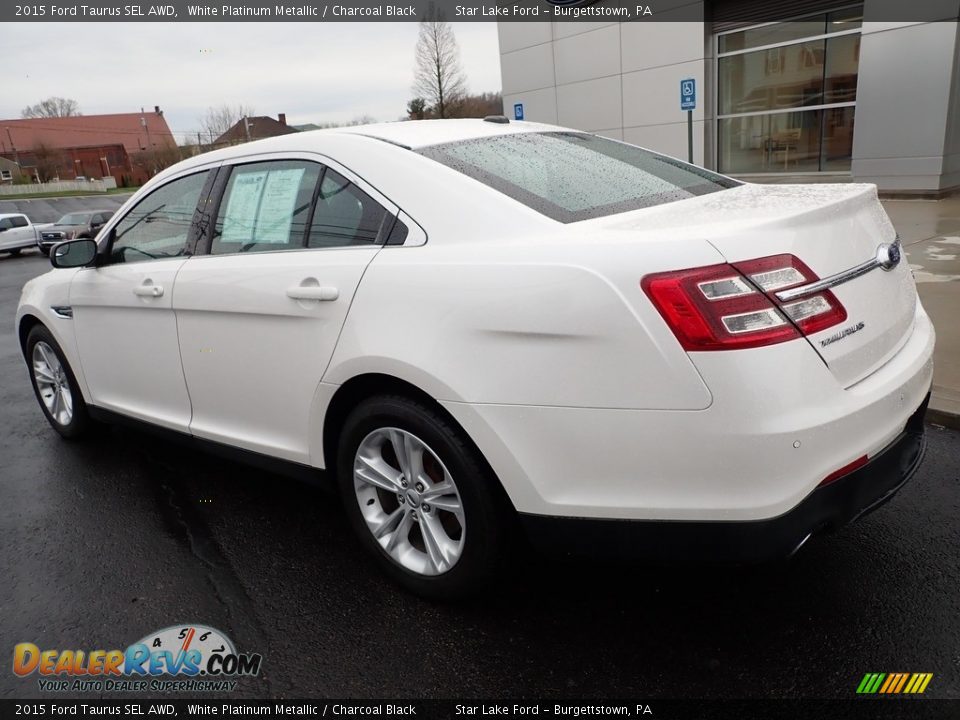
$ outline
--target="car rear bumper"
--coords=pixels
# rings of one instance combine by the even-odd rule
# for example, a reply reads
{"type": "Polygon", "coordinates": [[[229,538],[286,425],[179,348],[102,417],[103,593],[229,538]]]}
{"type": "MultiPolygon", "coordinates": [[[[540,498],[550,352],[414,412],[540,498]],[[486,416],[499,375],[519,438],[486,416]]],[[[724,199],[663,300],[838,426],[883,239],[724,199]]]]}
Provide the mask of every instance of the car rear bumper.
{"type": "Polygon", "coordinates": [[[520,520],[531,541],[542,549],[594,556],[621,556],[666,563],[686,560],[741,564],[751,564],[790,556],[812,535],[834,530],[856,520],[889,500],[916,473],[925,453],[924,417],[929,399],[929,393],[895,440],[860,468],[812,492],[792,509],[776,517],[761,520],[735,521],[612,520],[520,514],[520,520]]]}

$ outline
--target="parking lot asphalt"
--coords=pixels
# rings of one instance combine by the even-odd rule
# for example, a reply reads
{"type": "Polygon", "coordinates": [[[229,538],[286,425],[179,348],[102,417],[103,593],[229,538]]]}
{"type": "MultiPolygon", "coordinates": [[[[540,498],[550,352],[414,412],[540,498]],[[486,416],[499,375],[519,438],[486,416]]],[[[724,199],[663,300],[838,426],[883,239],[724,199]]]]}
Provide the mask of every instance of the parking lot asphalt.
{"type": "Polygon", "coordinates": [[[84,442],[64,442],[49,428],[36,404],[11,324],[22,284],[47,268],[46,260],[33,253],[0,259],[0,399],[0,654],[0,698],[46,698],[33,678],[19,679],[8,669],[14,643],[32,642],[43,648],[120,649],[157,629],[191,621],[222,629],[242,651],[263,653],[261,677],[242,681],[234,697],[546,698],[850,698],[866,672],[932,672],[925,698],[960,698],[960,432],[930,426],[928,456],[918,475],[893,501],[849,528],[811,541],[794,558],[782,564],[746,569],[661,568],[536,556],[520,545],[515,569],[477,600],[448,606],[425,602],[402,592],[383,579],[351,538],[337,500],[326,491],[208,456],[129,430],[109,429],[84,442]]]}

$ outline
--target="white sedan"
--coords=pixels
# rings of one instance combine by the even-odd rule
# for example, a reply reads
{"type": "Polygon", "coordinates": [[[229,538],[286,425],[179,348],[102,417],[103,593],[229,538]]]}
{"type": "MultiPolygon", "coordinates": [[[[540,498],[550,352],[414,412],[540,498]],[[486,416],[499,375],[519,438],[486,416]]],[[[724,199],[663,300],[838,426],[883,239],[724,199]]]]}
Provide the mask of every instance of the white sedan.
{"type": "Polygon", "coordinates": [[[890,497],[915,472],[923,453],[923,416],[932,379],[933,327],[920,304],[896,234],[871,184],[759,185],[743,183],[628,144],[558,127],[490,119],[393,123],[286,135],[193,157],[162,172],[132,197],[93,240],[62,242],[51,255],[55,270],[26,284],[15,322],[37,396],[48,421],[63,437],[78,437],[93,420],[134,422],[302,477],[335,477],[356,534],[390,576],[425,596],[452,596],[475,590],[518,550],[517,526],[533,541],[580,551],[747,562],[791,554],[812,534],[843,525],[890,497]]]}

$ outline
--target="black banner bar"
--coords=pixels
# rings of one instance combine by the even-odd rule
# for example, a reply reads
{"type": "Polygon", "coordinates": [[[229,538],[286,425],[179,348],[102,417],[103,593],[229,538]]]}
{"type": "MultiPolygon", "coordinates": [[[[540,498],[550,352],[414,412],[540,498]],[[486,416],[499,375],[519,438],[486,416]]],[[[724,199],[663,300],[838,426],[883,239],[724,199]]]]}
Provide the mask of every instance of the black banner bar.
{"type": "MultiPolygon", "coordinates": [[[[772,0],[759,6],[756,2],[738,3],[727,0],[720,5],[708,0],[499,0],[226,0],[157,0],[153,2],[133,2],[126,0],[72,0],[25,2],[4,1],[0,6],[0,22],[308,22],[417,21],[439,14],[450,21],[546,22],[610,21],[637,22],[712,22],[714,14],[726,25],[743,21],[758,23],[787,20],[804,14],[795,3],[772,0]]],[[[925,0],[913,3],[889,0],[866,0],[863,19],[867,22],[905,22],[956,21],[960,12],[960,5],[954,0],[925,0]]],[[[849,4],[838,0],[837,7],[849,4]]]]}

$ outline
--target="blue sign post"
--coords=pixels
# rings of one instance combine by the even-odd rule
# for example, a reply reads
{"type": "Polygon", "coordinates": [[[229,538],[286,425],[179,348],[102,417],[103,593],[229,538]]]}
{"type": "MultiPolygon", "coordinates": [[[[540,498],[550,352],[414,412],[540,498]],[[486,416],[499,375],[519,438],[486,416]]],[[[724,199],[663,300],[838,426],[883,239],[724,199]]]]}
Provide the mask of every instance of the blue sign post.
{"type": "Polygon", "coordinates": [[[524,108],[522,103],[515,103],[514,106],[514,112],[515,120],[520,121],[524,121],[524,108]]]}
{"type": "Polygon", "coordinates": [[[680,109],[683,111],[691,111],[695,109],[696,105],[696,81],[692,78],[688,78],[680,81],[680,109]]]}
{"type": "Polygon", "coordinates": [[[687,112],[688,148],[688,162],[693,164],[693,124],[692,119],[693,111],[696,107],[696,81],[693,77],[680,80],[680,109],[687,112]]]}

